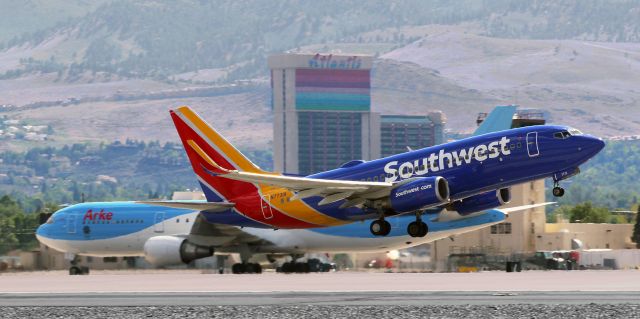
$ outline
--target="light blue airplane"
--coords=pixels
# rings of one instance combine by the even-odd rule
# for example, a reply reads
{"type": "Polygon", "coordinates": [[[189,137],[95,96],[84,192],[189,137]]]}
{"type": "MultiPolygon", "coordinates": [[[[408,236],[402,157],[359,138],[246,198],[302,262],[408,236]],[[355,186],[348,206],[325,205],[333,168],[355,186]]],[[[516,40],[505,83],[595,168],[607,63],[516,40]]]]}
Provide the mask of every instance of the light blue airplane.
{"type": "MultiPolygon", "coordinates": [[[[511,212],[533,208],[544,204],[490,210],[458,219],[454,211],[449,218],[441,213],[435,218],[425,221],[431,231],[424,237],[411,237],[406,231],[407,226],[416,219],[408,215],[388,218],[392,231],[385,237],[374,236],[370,231],[368,224],[359,222],[323,228],[303,229],[283,229],[277,230],[208,223],[198,211],[129,202],[95,202],[78,204],[59,210],[37,229],[36,236],[40,242],[56,250],[75,256],[144,256],[147,261],[158,267],[189,263],[197,259],[211,256],[215,253],[221,255],[239,253],[243,262],[232,266],[234,273],[261,273],[261,264],[250,262],[251,258],[258,255],[272,260],[276,257],[300,256],[306,253],[379,252],[406,248],[465,233],[503,222],[511,212]]],[[[78,265],[73,261],[69,274],[81,274],[86,268],[78,265]]]]}

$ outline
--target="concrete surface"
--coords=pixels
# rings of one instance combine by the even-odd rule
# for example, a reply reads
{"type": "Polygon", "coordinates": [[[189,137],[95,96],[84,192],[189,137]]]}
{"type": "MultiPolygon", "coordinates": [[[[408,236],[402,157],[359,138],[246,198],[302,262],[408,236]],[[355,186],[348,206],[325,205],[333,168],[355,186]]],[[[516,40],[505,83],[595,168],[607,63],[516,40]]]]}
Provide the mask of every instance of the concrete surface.
{"type": "Polygon", "coordinates": [[[557,292],[580,291],[615,291],[640,292],[640,270],[628,271],[530,271],[518,273],[494,272],[466,273],[387,273],[343,272],[312,274],[281,274],[273,273],[236,275],[230,274],[203,274],[196,271],[159,272],[129,271],[93,272],[87,276],[69,276],[62,272],[41,272],[6,274],[0,275],[0,293],[72,293],[95,292],[284,292],[294,291],[307,292],[348,292],[431,291],[468,292],[491,291],[553,291],[557,292]]]}

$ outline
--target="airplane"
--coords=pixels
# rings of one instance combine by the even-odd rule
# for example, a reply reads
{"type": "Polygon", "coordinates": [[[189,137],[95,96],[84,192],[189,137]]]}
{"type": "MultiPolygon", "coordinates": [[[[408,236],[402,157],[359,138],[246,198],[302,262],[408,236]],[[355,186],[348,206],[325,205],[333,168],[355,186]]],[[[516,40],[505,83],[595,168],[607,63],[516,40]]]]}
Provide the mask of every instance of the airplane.
{"type": "Polygon", "coordinates": [[[429,232],[429,224],[423,221],[423,215],[439,214],[444,210],[457,212],[460,218],[469,217],[484,210],[500,207],[510,200],[510,186],[545,178],[552,178],[554,183],[553,195],[559,197],[565,193],[559,182],[580,173],[579,166],[597,154],[605,145],[602,140],[571,127],[554,125],[538,125],[493,132],[370,161],[358,160],[350,161],[335,169],[304,176],[264,171],[247,158],[189,107],[184,106],[169,111],[193,168],[208,202],[144,201],[139,203],[177,208],[185,208],[199,211],[209,223],[268,229],[307,229],[329,227],[370,220],[370,232],[376,236],[388,236],[394,227],[387,219],[394,216],[413,215],[415,220],[407,224],[407,233],[412,237],[425,237],[429,232]]]}
{"type": "MultiPolygon", "coordinates": [[[[134,202],[91,202],[68,206],[52,214],[36,231],[36,237],[42,243],[71,257],[70,275],[89,274],[88,267],[79,265],[77,256],[114,257],[144,256],[147,261],[157,267],[185,264],[216,254],[220,256],[239,253],[242,262],[232,265],[232,273],[262,273],[261,263],[251,263],[252,257],[259,256],[272,261],[279,257],[293,256],[293,261],[282,264],[282,272],[302,272],[309,267],[303,263],[295,263],[296,259],[306,253],[376,252],[406,248],[461,234],[503,222],[510,213],[549,204],[545,203],[508,208],[488,210],[468,217],[447,219],[435,217],[426,221],[431,231],[425,237],[412,238],[404,231],[414,219],[409,215],[389,217],[390,231],[387,237],[378,237],[371,234],[367,224],[359,222],[321,228],[272,230],[264,228],[244,227],[209,223],[200,212],[189,209],[165,207],[134,202]]],[[[219,259],[218,266],[222,268],[223,262],[219,259]]]]}

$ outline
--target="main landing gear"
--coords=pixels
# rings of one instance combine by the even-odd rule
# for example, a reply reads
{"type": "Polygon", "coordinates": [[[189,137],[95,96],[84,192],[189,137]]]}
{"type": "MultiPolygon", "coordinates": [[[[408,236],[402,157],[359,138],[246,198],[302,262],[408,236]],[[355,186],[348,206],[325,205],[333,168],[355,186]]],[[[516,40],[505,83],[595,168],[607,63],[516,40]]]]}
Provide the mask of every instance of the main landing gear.
{"type": "Polygon", "coordinates": [[[235,274],[242,274],[253,273],[258,274],[262,273],[262,268],[260,264],[256,263],[237,263],[232,265],[232,273],[235,274]]]}
{"type": "Polygon", "coordinates": [[[239,246],[239,250],[241,263],[237,263],[232,265],[232,274],[258,274],[262,273],[262,268],[260,264],[256,263],[248,263],[253,254],[252,250],[247,244],[239,246]]]}
{"type": "Polygon", "coordinates": [[[554,187],[552,191],[553,196],[557,197],[561,197],[563,196],[565,192],[564,188],[560,187],[558,181],[554,181],[554,187]]]}
{"type": "Polygon", "coordinates": [[[371,223],[370,228],[371,233],[376,236],[385,236],[389,234],[391,230],[391,226],[390,223],[382,218],[375,220],[371,223]]]}
{"type": "Polygon", "coordinates": [[[408,234],[412,237],[425,237],[428,232],[428,228],[427,224],[422,221],[420,215],[416,214],[416,221],[412,222],[408,225],[407,230],[408,234]]]}
{"type": "MultiPolygon", "coordinates": [[[[422,237],[426,236],[429,230],[427,224],[422,221],[419,213],[416,217],[416,221],[410,223],[407,228],[407,233],[412,237],[422,237]]],[[[373,221],[370,226],[370,230],[373,235],[378,236],[387,236],[391,230],[391,226],[389,222],[382,218],[373,221]]]]}

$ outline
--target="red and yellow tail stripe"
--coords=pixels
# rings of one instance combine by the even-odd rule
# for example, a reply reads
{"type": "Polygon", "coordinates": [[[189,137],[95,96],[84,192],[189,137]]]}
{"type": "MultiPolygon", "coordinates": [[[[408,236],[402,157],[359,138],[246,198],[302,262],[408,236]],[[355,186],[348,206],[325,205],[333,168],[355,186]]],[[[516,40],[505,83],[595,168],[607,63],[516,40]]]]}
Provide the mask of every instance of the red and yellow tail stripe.
{"type": "Polygon", "coordinates": [[[254,164],[188,107],[182,106],[171,112],[172,117],[196,174],[229,201],[234,202],[238,211],[244,215],[259,222],[271,225],[276,228],[306,228],[341,225],[347,222],[326,215],[312,208],[300,200],[288,201],[294,194],[287,189],[226,179],[209,174],[204,169],[220,174],[225,174],[224,170],[235,170],[263,174],[277,174],[264,171],[254,164]],[[272,207],[273,216],[269,217],[262,214],[262,200],[272,207]]]}

